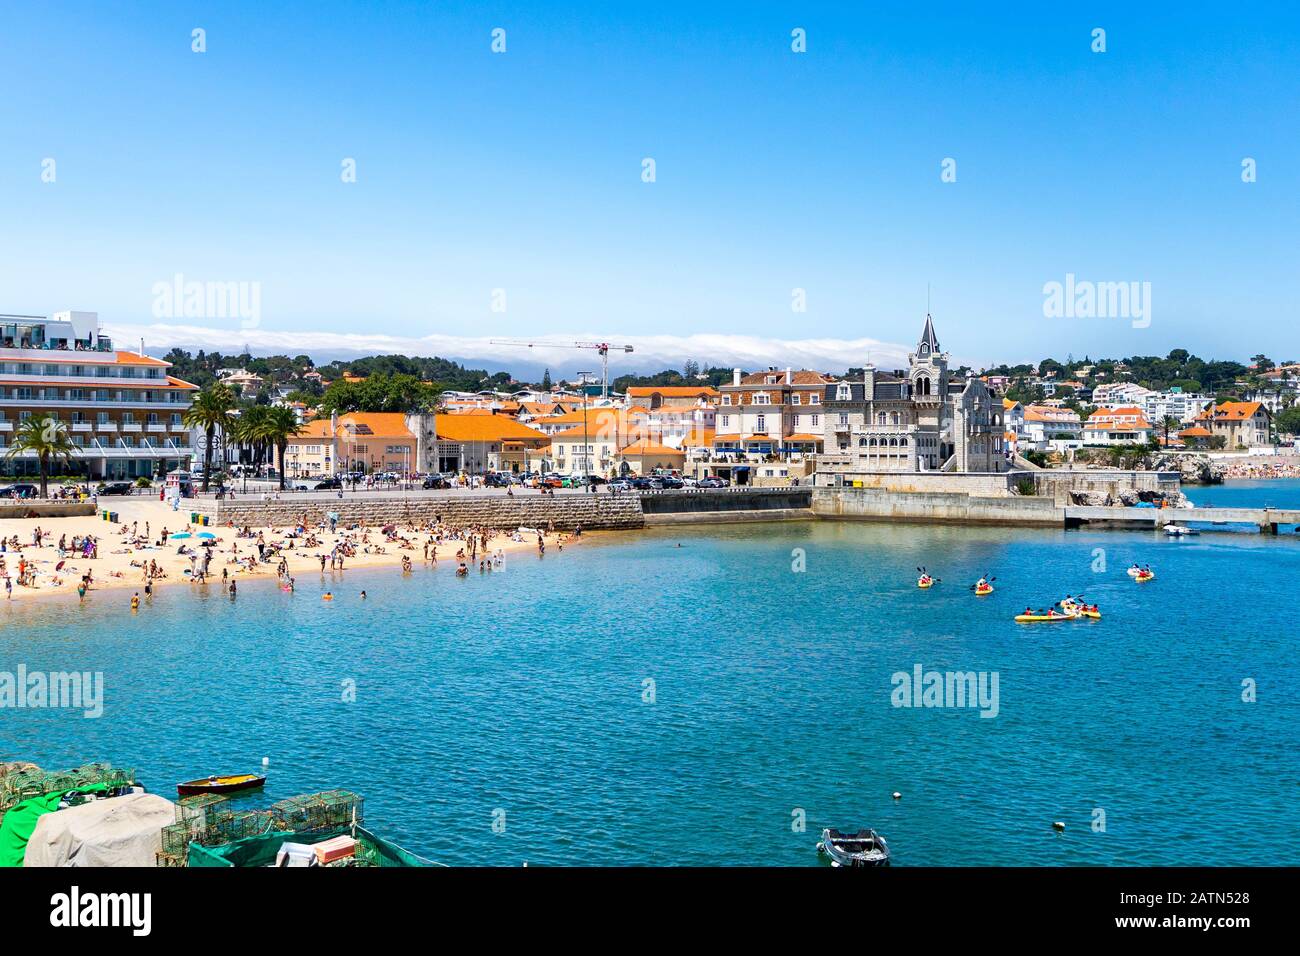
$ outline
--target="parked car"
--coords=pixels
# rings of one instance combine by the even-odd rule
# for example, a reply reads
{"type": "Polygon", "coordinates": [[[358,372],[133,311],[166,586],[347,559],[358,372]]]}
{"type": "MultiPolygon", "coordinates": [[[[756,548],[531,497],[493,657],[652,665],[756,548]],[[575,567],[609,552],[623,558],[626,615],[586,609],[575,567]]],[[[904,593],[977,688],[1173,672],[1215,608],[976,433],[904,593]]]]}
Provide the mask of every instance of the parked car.
{"type": "Polygon", "coordinates": [[[111,495],[128,495],[132,494],[133,486],[132,482],[121,481],[117,481],[104,484],[97,489],[100,496],[111,495]]]}
{"type": "Polygon", "coordinates": [[[434,489],[443,489],[448,487],[447,481],[440,475],[428,475],[422,482],[422,488],[427,490],[434,489]]]}
{"type": "Polygon", "coordinates": [[[681,478],[670,476],[663,476],[658,479],[661,483],[663,488],[674,490],[684,488],[684,483],[681,478]]]}
{"type": "Polygon", "coordinates": [[[487,487],[505,487],[510,484],[508,476],[498,473],[489,472],[483,478],[483,484],[487,487]]]}
{"type": "Polygon", "coordinates": [[[37,486],[33,484],[23,483],[18,483],[0,488],[0,497],[9,498],[33,498],[38,496],[39,490],[37,486]]]}
{"type": "Polygon", "coordinates": [[[703,488],[721,488],[729,486],[727,481],[715,476],[709,476],[699,480],[698,487],[703,488]]]}
{"type": "Polygon", "coordinates": [[[313,490],[337,490],[343,487],[342,479],[335,477],[320,480],[313,486],[313,490]]]}
{"type": "Polygon", "coordinates": [[[632,490],[633,486],[631,481],[625,478],[619,478],[608,483],[609,490],[620,492],[632,490]]]}

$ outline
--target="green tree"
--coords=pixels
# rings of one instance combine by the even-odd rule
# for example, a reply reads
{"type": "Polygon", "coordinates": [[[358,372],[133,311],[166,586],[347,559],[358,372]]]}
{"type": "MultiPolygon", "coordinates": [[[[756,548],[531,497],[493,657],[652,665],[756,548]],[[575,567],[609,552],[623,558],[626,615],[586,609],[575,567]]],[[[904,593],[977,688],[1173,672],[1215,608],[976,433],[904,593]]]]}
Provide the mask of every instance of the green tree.
{"type": "Polygon", "coordinates": [[[1166,415],[1162,419],[1161,424],[1164,440],[1164,447],[1168,449],[1169,443],[1169,436],[1171,429],[1176,431],[1181,425],[1181,421],[1173,416],[1166,415]]]}
{"type": "Polygon", "coordinates": [[[202,490],[208,492],[212,468],[212,457],[214,436],[219,429],[223,435],[229,434],[234,421],[232,411],[236,403],[235,395],[227,385],[217,382],[198,392],[182,418],[187,427],[202,429],[206,437],[205,450],[205,463],[202,490]]]}
{"type": "Polygon", "coordinates": [[[285,455],[290,438],[301,433],[302,427],[290,406],[270,406],[260,429],[261,437],[267,444],[275,448],[277,453],[280,491],[283,491],[285,486],[285,455]]]}
{"type": "Polygon", "coordinates": [[[320,402],[319,407],[322,414],[360,412],[398,412],[405,413],[433,407],[440,392],[439,388],[423,382],[416,376],[404,373],[390,374],[372,374],[362,381],[348,381],[341,379],[331,382],[320,402]]]}
{"type": "Polygon", "coordinates": [[[51,416],[43,419],[29,418],[22,422],[5,452],[5,458],[10,459],[25,453],[36,454],[39,470],[40,494],[42,498],[48,498],[48,480],[51,461],[68,463],[80,451],[68,435],[66,424],[51,416]]]}
{"type": "Polygon", "coordinates": [[[253,463],[256,468],[265,460],[265,450],[269,447],[265,434],[265,426],[271,411],[271,406],[258,404],[241,409],[231,428],[232,437],[242,445],[246,446],[252,450],[253,463]]]}
{"type": "Polygon", "coordinates": [[[1276,430],[1279,434],[1300,435],[1300,407],[1292,407],[1279,412],[1275,419],[1276,430]]]}

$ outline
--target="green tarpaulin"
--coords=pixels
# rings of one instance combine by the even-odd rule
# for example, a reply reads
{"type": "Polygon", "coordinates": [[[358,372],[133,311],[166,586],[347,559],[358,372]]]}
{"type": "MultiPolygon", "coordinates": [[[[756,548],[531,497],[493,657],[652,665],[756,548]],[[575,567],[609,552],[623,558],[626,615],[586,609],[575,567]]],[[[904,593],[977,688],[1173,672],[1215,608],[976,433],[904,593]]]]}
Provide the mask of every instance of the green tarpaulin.
{"type": "MultiPolygon", "coordinates": [[[[274,866],[279,847],[286,842],[312,844],[340,835],[352,833],[348,827],[329,832],[304,834],[289,832],[274,832],[249,837],[216,847],[205,847],[195,843],[190,844],[188,852],[188,867],[255,867],[274,866]]],[[[420,867],[426,865],[408,851],[371,833],[358,825],[356,832],[358,842],[371,851],[363,855],[384,867],[420,867]]]]}
{"type": "Polygon", "coordinates": [[[36,826],[38,819],[45,814],[56,811],[64,796],[71,793],[89,793],[104,792],[109,789],[107,785],[100,783],[54,792],[31,798],[14,805],[0,821],[0,867],[22,867],[27,844],[36,826]]]}

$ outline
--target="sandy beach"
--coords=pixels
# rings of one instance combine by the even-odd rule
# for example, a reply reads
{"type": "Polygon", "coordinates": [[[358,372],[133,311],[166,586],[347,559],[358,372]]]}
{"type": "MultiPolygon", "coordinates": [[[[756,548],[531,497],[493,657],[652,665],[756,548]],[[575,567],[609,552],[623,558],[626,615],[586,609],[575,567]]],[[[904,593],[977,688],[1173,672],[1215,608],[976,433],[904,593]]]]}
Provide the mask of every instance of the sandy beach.
{"type": "MultiPolygon", "coordinates": [[[[331,571],[400,566],[408,558],[412,566],[445,566],[453,572],[461,560],[471,563],[469,537],[488,534],[486,551],[480,538],[471,567],[492,556],[538,554],[537,532],[398,525],[387,534],[379,527],[310,527],[302,531],[289,527],[242,528],[189,525],[187,511],[174,512],[168,504],[143,497],[114,499],[111,506],[121,518],[112,524],[97,515],[65,518],[7,519],[0,523],[4,544],[0,600],[65,599],[76,601],[84,575],[90,574],[89,593],[119,589],[145,596],[151,570],[154,590],[166,585],[221,588],[247,580],[276,579],[284,569],[298,588],[318,580],[322,570],[331,571]],[[97,556],[85,557],[72,541],[94,537],[97,556]],[[206,552],[210,552],[205,581],[196,581],[206,552]],[[41,547],[34,544],[36,529],[41,530],[41,547]]],[[[568,533],[543,534],[547,557],[581,541],[568,533]]]]}

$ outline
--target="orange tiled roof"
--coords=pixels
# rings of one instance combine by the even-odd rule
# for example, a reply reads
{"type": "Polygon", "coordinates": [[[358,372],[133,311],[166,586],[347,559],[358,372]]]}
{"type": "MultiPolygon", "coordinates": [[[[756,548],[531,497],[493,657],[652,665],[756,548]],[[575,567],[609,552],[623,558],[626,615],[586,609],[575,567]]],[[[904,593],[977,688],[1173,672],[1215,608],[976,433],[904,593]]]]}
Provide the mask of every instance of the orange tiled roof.
{"type": "Polygon", "coordinates": [[[505,415],[485,415],[441,414],[435,416],[435,430],[439,440],[468,442],[475,441],[497,442],[509,439],[546,443],[548,436],[505,415]]]}
{"type": "Polygon", "coordinates": [[[627,397],[632,398],[646,398],[657,394],[667,397],[716,397],[720,394],[716,389],[710,386],[630,386],[627,390],[627,397]]]}
{"type": "Polygon", "coordinates": [[[707,428],[696,428],[688,432],[682,441],[682,447],[710,447],[714,441],[715,435],[715,430],[707,428]]]}
{"type": "Polygon", "coordinates": [[[401,413],[367,413],[357,412],[340,416],[338,422],[340,435],[350,435],[348,425],[361,430],[366,430],[367,437],[414,438],[406,424],[406,416],[401,413]]]}
{"type": "Polygon", "coordinates": [[[663,455],[684,456],[685,452],[680,449],[676,449],[653,442],[647,439],[642,439],[619,450],[619,455],[663,455]]]}
{"type": "Polygon", "coordinates": [[[169,367],[171,363],[138,353],[124,350],[117,350],[115,353],[115,362],[118,364],[125,364],[169,367]]]}
{"type": "Polygon", "coordinates": [[[318,439],[332,437],[330,426],[331,424],[329,419],[316,419],[305,423],[301,427],[301,431],[294,438],[301,439],[314,438],[318,439]]]}
{"type": "Polygon", "coordinates": [[[1026,422],[1042,422],[1057,423],[1068,422],[1076,424],[1080,421],[1078,414],[1069,409],[1040,405],[1029,405],[1024,407],[1024,418],[1026,422]]]}
{"type": "Polygon", "coordinates": [[[1206,410],[1197,416],[1198,420],[1212,420],[1216,422],[1231,422],[1248,421],[1264,407],[1261,402],[1225,402],[1220,405],[1206,410]]]}
{"type": "Polygon", "coordinates": [[[807,442],[824,441],[824,435],[820,434],[806,433],[794,433],[785,437],[784,441],[797,442],[807,442]]]}
{"type": "MultiPolygon", "coordinates": [[[[741,386],[758,386],[777,387],[785,385],[785,370],[754,372],[741,377],[741,386]],[[771,376],[775,376],[777,380],[774,384],[768,386],[767,379],[771,376]]],[[[796,386],[824,385],[835,380],[820,372],[808,370],[795,370],[791,372],[792,384],[796,386]]]]}
{"type": "Polygon", "coordinates": [[[1180,438],[1196,438],[1211,437],[1212,433],[1207,429],[1201,426],[1192,426],[1177,433],[1180,438]]]}

